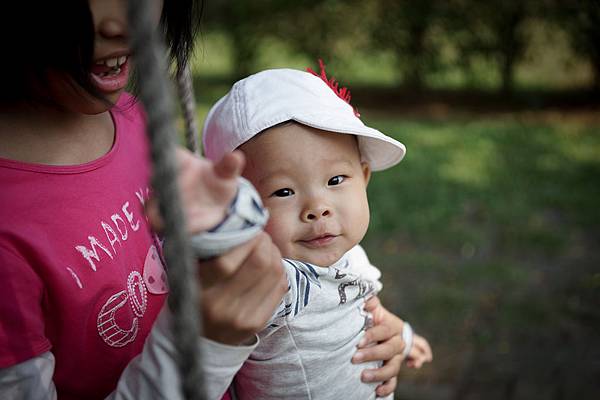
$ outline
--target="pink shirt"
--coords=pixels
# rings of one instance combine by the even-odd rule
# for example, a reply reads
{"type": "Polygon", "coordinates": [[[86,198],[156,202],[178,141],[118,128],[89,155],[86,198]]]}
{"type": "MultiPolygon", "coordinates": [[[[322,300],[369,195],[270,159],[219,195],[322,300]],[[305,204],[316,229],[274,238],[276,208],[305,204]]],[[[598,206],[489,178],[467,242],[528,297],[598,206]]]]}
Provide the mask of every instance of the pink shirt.
{"type": "Polygon", "coordinates": [[[166,297],[165,274],[154,235],[150,231],[142,208],[149,195],[149,165],[144,119],[140,106],[132,102],[131,96],[124,94],[111,112],[115,127],[115,143],[108,154],[92,162],[74,166],[54,166],[30,164],[0,158],[0,368],[10,366],[50,350],[56,357],[55,382],[60,398],[103,398],[114,389],[121,373],[129,361],[141,351],[146,337],[166,297]]]}

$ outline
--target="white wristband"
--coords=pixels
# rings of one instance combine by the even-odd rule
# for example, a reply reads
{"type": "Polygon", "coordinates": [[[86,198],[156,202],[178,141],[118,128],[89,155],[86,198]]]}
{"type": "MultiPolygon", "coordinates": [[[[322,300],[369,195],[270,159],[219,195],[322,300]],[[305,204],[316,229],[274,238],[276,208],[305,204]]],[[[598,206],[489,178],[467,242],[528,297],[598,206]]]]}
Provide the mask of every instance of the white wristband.
{"type": "Polygon", "coordinates": [[[402,333],[402,338],[405,346],[402,354],[403,358],[405,358],[409,355],[412,348],[413,342],[413,332],[412,328],[409,323],[405,322],[404,321],[402,333]]]}

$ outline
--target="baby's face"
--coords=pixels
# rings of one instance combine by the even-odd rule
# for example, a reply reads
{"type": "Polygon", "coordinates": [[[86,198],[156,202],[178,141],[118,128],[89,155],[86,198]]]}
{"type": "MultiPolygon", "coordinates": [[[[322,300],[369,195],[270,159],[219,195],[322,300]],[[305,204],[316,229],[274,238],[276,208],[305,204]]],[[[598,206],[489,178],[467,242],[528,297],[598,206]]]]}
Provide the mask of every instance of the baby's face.
{"type": "Polygon", "coordinates": [[[239,148],[246,154],[247,164],[243,175],[254,184],[271,215],[266,229],[284,257],[303,261],[325,267],[332,264],[364,237],[369,224],[369,212],[366,189],[371,171],[366,163],[361,163],[357,143],[354,136],[323,131],[293,123],[268,129],[239,148]]]}

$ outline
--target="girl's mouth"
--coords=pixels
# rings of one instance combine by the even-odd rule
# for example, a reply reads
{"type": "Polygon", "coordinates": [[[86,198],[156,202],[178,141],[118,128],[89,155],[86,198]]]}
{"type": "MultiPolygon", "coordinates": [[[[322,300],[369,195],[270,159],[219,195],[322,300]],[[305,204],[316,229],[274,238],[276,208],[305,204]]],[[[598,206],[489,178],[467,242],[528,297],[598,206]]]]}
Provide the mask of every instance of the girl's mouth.
{"type": "Polygon", "coordinates": [[[122,89],[127,85],[128,79],[128,72],[129,68],[127,56],[123,55],[123,56],[108,58],[97,62],[91,67],[91,80],[98,90],[104,93],[111,93],[122,89]]]}

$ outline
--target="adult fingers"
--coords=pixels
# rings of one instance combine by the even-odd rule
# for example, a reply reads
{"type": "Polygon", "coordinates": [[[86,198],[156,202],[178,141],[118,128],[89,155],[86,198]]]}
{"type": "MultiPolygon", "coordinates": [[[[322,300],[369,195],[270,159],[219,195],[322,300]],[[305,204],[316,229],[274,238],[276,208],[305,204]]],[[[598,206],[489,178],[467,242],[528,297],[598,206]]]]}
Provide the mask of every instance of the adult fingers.
{"type": "Polygon", "coordinates": [[[400,370],[402,360],[400,356],[395,356],[381,367],[376,369],[368,369],[363,371],[361,375],[361,380],[364,382],[384,382],[389,380],[397,376],[400,370]]]}
{"type": "Polygon", "coordinates": [[[387,320],[388,324],[392,323],[391,318],[392,317],[398,318],[392,314],[387,311],[382,305],[378,297],[373,295],[365,304],[365,311],[371,313],[374,325],[378,325],[383,323],[387,320]]]}
{"type": "Polygon", "coordinates": [[[419,369],[424,363],[428,361],[428,360],[425,354],[419,350],[410,355],[406,361],[406,365],[411,368],[414,368],[419,369]]]}
{"type": "Polygon", "coordinates": [[[238,150],[230,153],[225,154],[221,160],[214,165],[215,174],[219,177],[225,179],[235,177],[241,174],[245,163],[245,158],[242,152],[238,150]]]}
{"type": "Polygon", "coordinates": [[[233,293],[228,290],[215,287],[211,288],[206,295],[203,309],[204,331],[205,336],[220,342],[230,344],[237,344],[242,342],[264,328],[268,320],[272,316],[274,311],[281,299],[271,283],[259,282],[254,291],[242,294],[233,293]]]}
{"type": "Polygon", "coordinates": [[[232,277],[240,268],[242,264],[250,255],[261,241],[267,240],[264,233],[260,233],[255,237],[247,242],[236,247],[222,255],[208,260],[200,261],[198,272],[201,284],[205,287],[212,286],[227,279],[232,277]]]}
{"type": "Polygon", "coordinates": [[[253,288],[237,298],[237,305],[238,309],[232,322],[235,328],[243,331],[255,333],[264,328],[278,306],[287,287],[287,279],[282,285],[275,275],[271,279],[265,278],[257,281],[253,288]]]}
{"type": "Polygon", "coordinates": [[[214,171],[214,164],[210,161],[195,156],[187,150],[178,148],[177,153],[178,172],[177,181],[180,192],[181,205],[185,213],[186,230],[190,234],[198,233],[214,226],[225,217],[228,204],[235,194],[235,183],[231,183],[226,187],[221,184],[224,180],[218,177],[214,171]]]}
{"type": "Polygon", "coordinates": [[[375,309],[381,305],[381,303],[378,297],[377,296],[373,296],[366,301],[364,307],[365,311],[369,312],[373,312],[375,309]]]}
{"type": "Polygon", "coordinates": [[[375,325],[367,330],[358,345],[358,348],[364,348],[372,345],[379,342],[383,342],[388,340],[395,336],[400,336],[393,328],[388,325],[375,325]]]}
{"type": "Polygon", "coordinates": [[[379,397],[385,397],[393,393],[397,385],[397,377],[393,377],[380,385],[376,388],[376,395],[379,397]]]}
{"type": "Polygon", "coordinates": [[[281,257],[279,251],[270,241],[261,242],[243,262],[238,271],[227,278],[214,284],[202,292],[205,300],[203,306],[206,336],[223,343],[235,344],[239,343],[263,328],[275,310],[287,288],[287,281],[285,273],[281,265],[281,257]]]}
{"type": "Polygon", "coordinates": [[[265,280],[270,280],[279,281],[283,280],[285,272],[281,264],[281,255],[268,234],[261,232],[253,249],[232,278],[230,283],[236,292],[242,292],[255,290],[256,283],[265,280]]]}
{"type": "Polygon", "coordinates": [[[358,363],[370,361],[384,361],[389,360],[395,356],[400,355],[404,347],[404,344],[401,338],[396,336],[384,342],[379,343],[373,346],[359,349],[354,355],[352,359],[352,363],[358,363]]]}
{"type": "Polygon", "coordinates": [[[413,339],[413,346],[420,351],[424,359],[424,361],[432,361],[433,357],[431,348],[428,342],[422,337],[418,335],[415,335],[413,339]]]}
{"type": "Polygon", "coordinates": [[[186,149],[186,148],[178,146],[175,151],[176,161],[177,164],[179,168],[181,168],[185,167],[188,163],[192,161],[194,157],[193,153],[186,149]]]}

